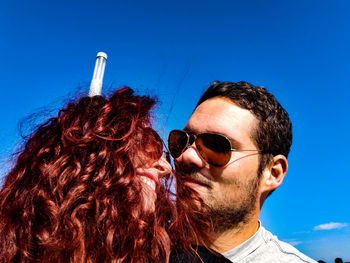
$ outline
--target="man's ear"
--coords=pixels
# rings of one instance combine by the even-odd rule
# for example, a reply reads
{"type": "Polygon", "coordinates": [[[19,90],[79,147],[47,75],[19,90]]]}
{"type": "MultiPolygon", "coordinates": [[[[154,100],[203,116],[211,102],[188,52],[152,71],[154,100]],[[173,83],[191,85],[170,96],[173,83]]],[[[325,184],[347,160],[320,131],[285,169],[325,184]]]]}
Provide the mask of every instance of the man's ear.
{"type": "Polygon", "coordinates": [[[287,158],[283,155],[275,155],[265,169],[263,173],[262,191],[263,192],[268,192],[272,191],[277,188],[282,184],[284,177],[288,169],[288,163],[287,158]]]}

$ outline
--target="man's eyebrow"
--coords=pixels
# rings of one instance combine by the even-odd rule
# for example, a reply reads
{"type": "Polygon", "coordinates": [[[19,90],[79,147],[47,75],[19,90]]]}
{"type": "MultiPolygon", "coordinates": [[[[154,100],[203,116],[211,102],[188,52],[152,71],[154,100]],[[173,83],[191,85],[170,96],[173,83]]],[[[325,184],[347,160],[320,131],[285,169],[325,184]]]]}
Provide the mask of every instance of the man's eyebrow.
{"type": "Polygon", "coordinates": [[[241,148],[241,143],[238,141],[230,137],[225,136],[229,139],[230,143],[231,141],[231,146],[233,149],[237,149],[241,148]]]}
{"type": "MultiPolygon", "coordinates": [[[[242,146],[242,144],[237,140],[231,137],[221,133],[217,132],[212,132],[213,133],[219,134],[224,136],[230,141],[231,145],[232,148],[235,149],[240,149],[242,146]]],[[[210,134],[211,132],[212,131],[208,131],[210,134]]]]}
{"type": "MultiPolygon", "coordinates": [[[[222,135],[226,137],[230,141],[232,149],[239,149],[243,146],[242,145],[240,142],[233,138],[223,134],[219,132],[213,131],[207,130],[209,131],[205,131],[205,133],[213,133],[222,135]]],[[[185,126],[183,130],[189,132],[196,134],[198,134],[198,132],[190,127],[189,126],[185,126]]]]}

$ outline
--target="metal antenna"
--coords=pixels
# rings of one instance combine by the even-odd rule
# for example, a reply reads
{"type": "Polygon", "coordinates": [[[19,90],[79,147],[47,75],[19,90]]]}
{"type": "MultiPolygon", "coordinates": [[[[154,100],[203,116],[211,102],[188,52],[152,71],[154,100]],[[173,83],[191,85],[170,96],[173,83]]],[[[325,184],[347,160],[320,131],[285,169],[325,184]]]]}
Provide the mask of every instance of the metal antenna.
{"type": "Polygon", "coordinates": [[[91,81],[89,93],[89,96],[92,97],[97,95],[101,95],[102,86],[106,62],[107,58],[107,54],[103,52],[98,52],[96,57],[96,61],[94,70],[93,77],[91,81]]]}

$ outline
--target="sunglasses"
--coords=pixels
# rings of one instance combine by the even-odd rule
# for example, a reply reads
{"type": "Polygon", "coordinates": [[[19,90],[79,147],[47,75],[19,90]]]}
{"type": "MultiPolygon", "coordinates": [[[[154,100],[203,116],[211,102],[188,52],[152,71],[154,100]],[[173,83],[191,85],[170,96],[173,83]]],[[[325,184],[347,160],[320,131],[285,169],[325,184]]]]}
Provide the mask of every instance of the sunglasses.
{"type": "Polygon", "coordinates": [[[207,162],[211,165],[219,167],[224,166],[230,161],[232,151],[255,151],[261,153],[263,152],[259,150],[240,150],[232,148],[230,140],[225,136],[220,134],[214,133],[203,133],[195,135],[194,133],[188,131],[178,130],[172,130],[169,135],[168,140],[168,145],[169,151],[172,157],[176,158],[180,157],[185,150],[194,143],[201,157],[207,162]]]}
{"type": "Polygon", "coordinates": [[[157,151],[159,155],[159,157],[160,159],[163,154],[164,156],[167,161],[167,162],[171,164],[171,160],[169,152],[166,145],[163,140],[156,131],[151,128],[148,129],[151,129],[151,132],[155,138],[159,143],[157,151]]]}

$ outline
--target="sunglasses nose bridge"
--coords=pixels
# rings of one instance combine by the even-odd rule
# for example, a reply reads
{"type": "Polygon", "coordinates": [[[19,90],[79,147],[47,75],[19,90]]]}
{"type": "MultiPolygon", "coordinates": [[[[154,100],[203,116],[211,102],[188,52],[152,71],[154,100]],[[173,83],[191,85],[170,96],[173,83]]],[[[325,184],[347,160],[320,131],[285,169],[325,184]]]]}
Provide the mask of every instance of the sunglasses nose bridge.
{"type": "Polygon", "coordinates": [[[188,138],[188,143],[186,148],[192,145],[194,144],[192,143],[194,143],[196,139],[196,135],[192,134],[187,134],[188,138]]]}
{"type": "MultiPolygon", "coordinates": [[[[187,141],[186,146],[185,144],[181,152],[181,156],[184,152],[186,152],[188,148],[189,148],[194,144],[197,137],[195,136],[197,135],[191,134],[185,131],[185,134],[187,138],[186,139],[187,141]]],[[[194,148],[196,148],[195,146],[194,148]]]]}
{"type": "Polygon", "coordinates": [[[207,162],[204,160],[195,143],[196,137],[197,136],[188,134],[188,139],[186,147],[183,150],[181,154],[181,158],[180,162],[187,165],[189,167],[195,166],[200,168],[205,166],[207,162]]]}

